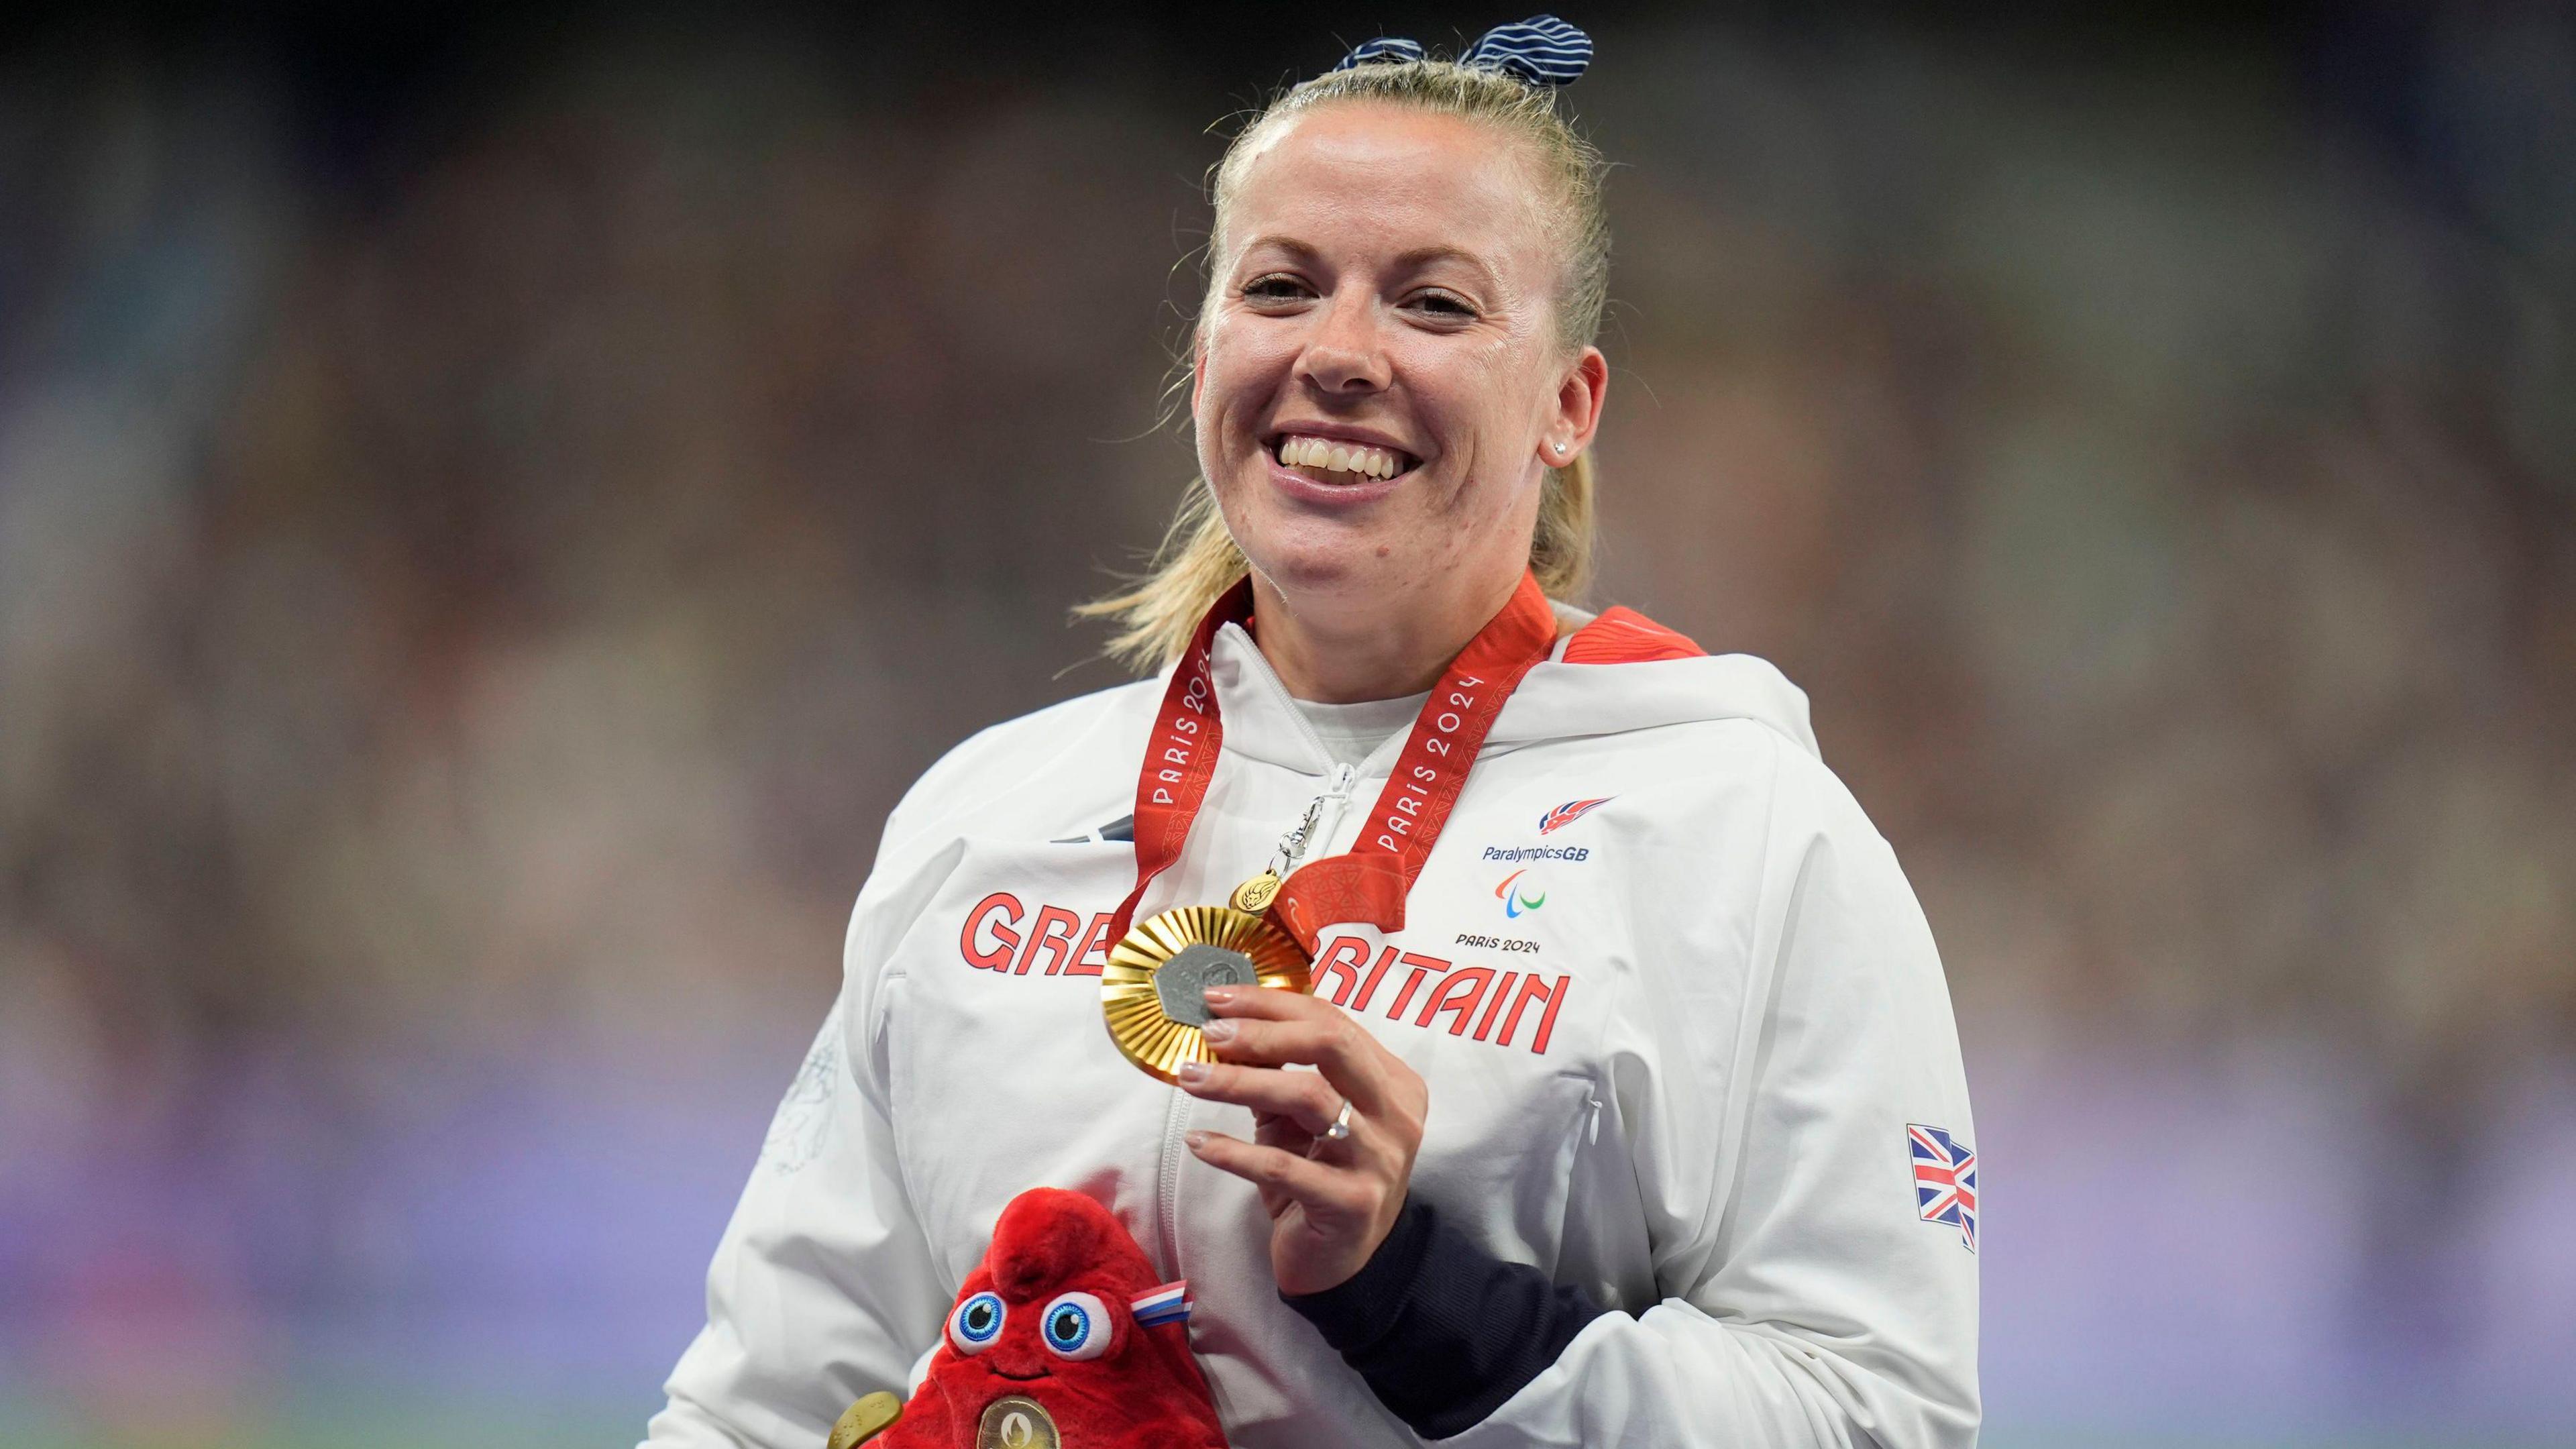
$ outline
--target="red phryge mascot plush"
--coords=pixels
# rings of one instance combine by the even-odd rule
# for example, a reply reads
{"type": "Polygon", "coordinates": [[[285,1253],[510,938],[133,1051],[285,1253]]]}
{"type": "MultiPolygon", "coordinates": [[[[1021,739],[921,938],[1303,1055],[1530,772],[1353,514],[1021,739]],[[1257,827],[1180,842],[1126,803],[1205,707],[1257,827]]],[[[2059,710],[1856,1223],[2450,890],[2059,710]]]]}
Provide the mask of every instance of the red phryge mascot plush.
{"type": "Polygon", "coordinates": [[[1161,1284],[1127,1231],[1106,1208],[1079,1193],[1042,1187],[1020,1194],[1004,1208],[983,1264],[966,1280],[923,1385],[897,1416],[889,1395],[872,1395],[853,1406],[831,1438],[832,1449],[864,1441],[872,1449],[1223,1449],[1224,1436],[1211,1396],[1188,1347],[1185,1284],[1161,1284]]]}

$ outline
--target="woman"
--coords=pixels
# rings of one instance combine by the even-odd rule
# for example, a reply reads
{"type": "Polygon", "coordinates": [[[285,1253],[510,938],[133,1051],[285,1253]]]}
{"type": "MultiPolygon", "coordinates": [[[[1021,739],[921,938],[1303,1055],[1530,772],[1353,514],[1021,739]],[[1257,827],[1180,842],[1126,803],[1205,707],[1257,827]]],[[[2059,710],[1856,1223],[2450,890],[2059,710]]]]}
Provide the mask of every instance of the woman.
{"type": "Polygon", "coordinates": [[[1203,476],[1149,581],[1098,606],[1164,674],[986,730],[933,767],[895,810],[847,938],[846,985],[716,1256],[707,1327],[676,1369],[652,1445],[814,1445],[853,1397],[914,1382],[1004,1203],[1031,1185],[1074,1187],[1113,1208],[1157,1265],[1197,1296],[1191,1338],[1235,1445],[1385,1444],[1965,1445],[1976,1428],[1973,1127],[1934,943],[1888,848],[1817,756],[1800,693],[1759,660],[1715,657],[1624,609],[1595,618],[1551,601],[1582,586],[1590,543],[1590,447],[1608,390],[1598,330],[1608,254],[1597,158],[1556,115],[1552,90],[1589,56],[1579,32],[1542,16],[1445,63],[1383,40],[1285,95],[1237,138],[1217,172],[1209,286],[1193,346],[1192,413],[1203,476]],[[1101,1026],[1100,963],[1128,918],[1224,898],[1266,867],[1290,878],[1273,913],[1315,952],[1313,994],[1234,987],[1206,993],[1214,1064],[1167,1086],[1123,1061],[1101,1026]]]}

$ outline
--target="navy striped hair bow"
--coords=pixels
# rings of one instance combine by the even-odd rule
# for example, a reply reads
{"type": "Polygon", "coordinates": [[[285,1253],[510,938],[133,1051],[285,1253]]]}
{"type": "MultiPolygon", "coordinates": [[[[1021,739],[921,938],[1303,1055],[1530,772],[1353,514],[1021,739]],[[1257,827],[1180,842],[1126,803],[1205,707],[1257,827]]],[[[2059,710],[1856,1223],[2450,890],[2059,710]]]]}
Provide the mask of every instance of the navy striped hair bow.
{"type": "MultiPolygon", "coordinates": [[[[1583,75],[1592,57],[1592,41],[1584,31],[1552,15],[1540,14],[1526,20],[1494,27],[1459,56],[1457,64],[1501,72],[1532,86],[1564,86],[1583,75]]],[[[1359,45],[1331,69],[1338,71],[1373,62],[1404,63],[1425,59],[1425,49],[1415,40],[1382,36],[1359,45]]]]}

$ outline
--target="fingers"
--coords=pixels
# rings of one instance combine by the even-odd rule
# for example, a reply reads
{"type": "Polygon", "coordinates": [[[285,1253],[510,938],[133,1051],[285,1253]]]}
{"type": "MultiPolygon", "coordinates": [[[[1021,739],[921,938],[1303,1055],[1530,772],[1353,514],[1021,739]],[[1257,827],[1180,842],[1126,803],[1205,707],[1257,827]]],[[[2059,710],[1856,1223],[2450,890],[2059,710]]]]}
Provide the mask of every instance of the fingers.
{"type": "Polygon", "coordinates": [[[1222,1063],[1208,1064],[1194,1062],[1182,1063],[1177,1073],[1181,1087],[1200,1099],[1233,1103],[1286,1120],[1308,1136],[1319,1136],[1327,1130],[1342,1111],[1346,1100],[1320,1073],[1287,1071],[1222,1063]]]}
{"type": "Polygon", "coordinates": [[[1251,1143],[1210,1131],[1191,1131],[1185,1141],[1202,1161],[1252,1182],[1272,1220],[1272,1271],[1283,1293],[1312,1293],[1348,1280],[1384,1240],[1405,1198],[1429,1105],[1427,1087],[1418,1073],[1340,1010],[1303,994],[1273,989],[1215,988],[1206,993],[1212,1017],[1203,1030],[1217,1063],[1191,1064],[1180,1073],[1182,1088],[1201,1098],[1251,1107],[1255,1129],[1251,1143]],[[1323,1136],[1348,1105],[1351,1134],[1339,1141],[1323,1136]]]}
{"type": "Polygon", "coordinates": [[[1272,1146],[1246,1142],[1222,1133],[1195,1131],[1185,1138],[1193,1153],[1212,1166],[1246,1179],[1267,1192],[1278,1192],[1294,1200],[1318,1226],[1368,1222],[1383,1193],[1373,1177],[1348,1171],[1272,1146]]]}
{"type": "Polygon", "coordinates": [[[1226,1062],[1257,1066],[1311,1065],[1362,1113],[1377,1117],[1412,1105],[1398,1099],[1398,1078],[1419,1086],[1418,1078],[1372,1036],[1336,1007],[1296,991],[1252,988],[1212,988],[1206,995],[1212,1019],[1203,1030],[1213,1053],[1226,1062]]]}
{"type": "Polygon", "coordinates": [[[1209,988],[1203,993],[1212,1015],[1237,1019],[1304,1020],[1340,1019],[1341,1009],[1304,992],[1274,988],[1217,986],[1209,988]]]}

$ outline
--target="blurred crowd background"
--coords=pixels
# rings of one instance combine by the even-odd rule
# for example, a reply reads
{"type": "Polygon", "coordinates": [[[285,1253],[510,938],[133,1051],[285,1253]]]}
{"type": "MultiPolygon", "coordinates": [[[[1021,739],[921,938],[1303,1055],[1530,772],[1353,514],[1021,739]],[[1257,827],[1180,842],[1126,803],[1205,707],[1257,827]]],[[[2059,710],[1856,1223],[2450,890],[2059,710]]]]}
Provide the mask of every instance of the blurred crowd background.
{"type": "MultiPolygon", "coordinates": [[[[1119,679],[1066,609],[1138,562],[1192,473],[1166,407],[1226,117],[1380,30],[1451,43],[1517,10],[1114,15],[1024,31],[972,16],[588,9],[285,9],[220,24],[157,11],[24,33],[0,57],[0,1441],[39,1445],[630,1443],[698,1318],[704,1261],[836,979],[839,935],[890,803],[942,749],[982,725],[1119,679]]],[[[2576,24],[2556,5],[2088,8],[2082,22],[1856,7],[1586,12],[1601,59],[1568,99],[1619,167],[1600,597],[1780,665],[1809,691],[1825,752],[1900,851],[1943,945],[1979,1112],[1990,1444],[2545,1444],[2576,1439],[2576,24]]]]}

